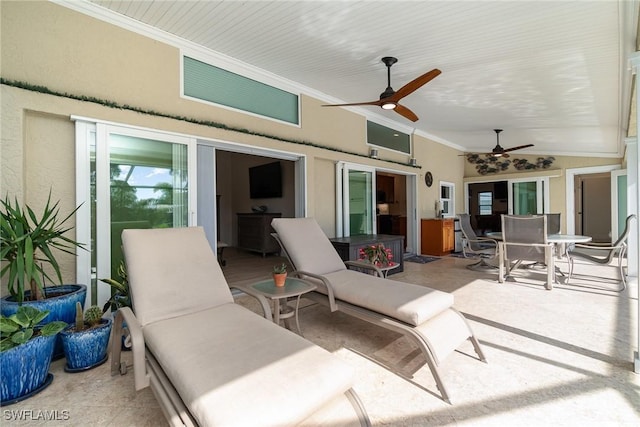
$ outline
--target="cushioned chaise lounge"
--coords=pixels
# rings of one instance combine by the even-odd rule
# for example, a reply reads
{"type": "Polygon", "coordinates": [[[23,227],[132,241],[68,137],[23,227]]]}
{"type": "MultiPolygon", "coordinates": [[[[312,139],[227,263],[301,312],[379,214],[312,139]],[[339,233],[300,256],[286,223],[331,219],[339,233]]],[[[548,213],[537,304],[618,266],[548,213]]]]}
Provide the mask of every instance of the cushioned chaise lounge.
{"type": "MultiPolygon", "coordinates": [[[[289,426],[294,425],[343,424],[346,419],[332,420],[330,415],[346,413],[356,425],[370,425],[366,413],[352,387],[353,375],[350,366],[318,346],[235,303],[220,268],[201,228],[125,230],[122,235],[131,293],[135,316],[129,307],[117,311],[112,342],[119,343],[124,319],[131,333],[136,390],[150,385],[171,425],[229,426],[289,426]]],[[[120,345],[114,345],[112,351],[112,373],[126,373],[126,365],[121,362],[120,345]]]]}
{"type": "Polygon", "coordinates": [[[453,306],[454,299],[452,294],[417,285],[391,280],[348,269],[337,253],[329,240],[315,220],[311,218],[278,218],[273,220],[272,225],[276,232],[275,236],[296,270],[296,274],[317,284],[318,290],[304,296],[329,306],[331,311],[340,311],[406,335],[416,341],[424,354],[444,401],[451,402],[437,367],[444,359],[467,339],[471,340],[475,350],[481,360],[485,361],[484,354],[467,321],[453,306]]]}

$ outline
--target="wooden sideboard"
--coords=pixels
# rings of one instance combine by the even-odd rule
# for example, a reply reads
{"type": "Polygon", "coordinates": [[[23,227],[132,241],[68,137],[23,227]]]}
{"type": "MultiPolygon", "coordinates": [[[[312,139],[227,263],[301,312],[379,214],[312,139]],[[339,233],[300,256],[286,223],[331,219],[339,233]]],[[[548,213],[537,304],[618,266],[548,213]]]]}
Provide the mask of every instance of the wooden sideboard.
{"type": "Polygon", "coordinates": [[[421,219],[421,253],[427,255],[442,256],[450,254],[455,249],[454,227],[454,223],[453,219],[421,219]]]}
{"type": "Polygon", "coordinates": [[[389,271],[389,275],[395,274],[403,271],[404,237],[399,235],[390,235],[379,234],[375,235],[361,235],[330,239],[341,259],[345,261],[350,260],[359,260],[359,250],[366,246],[378,243],[382,243],[385,247],[390,249],[393,257],[393,261],[399,263],[399,267],[389,271]]]}
{"type": "Polygon", "coordinates": [[[271,226],[272,219],[281,217],[281,213],[237,213],[237,221],[238,239],[237,244],[238,248],[261,253],[263,257],[267,254],[280,252],[280,248],[278,243],[270,234],[275,232],[271,226]]]}

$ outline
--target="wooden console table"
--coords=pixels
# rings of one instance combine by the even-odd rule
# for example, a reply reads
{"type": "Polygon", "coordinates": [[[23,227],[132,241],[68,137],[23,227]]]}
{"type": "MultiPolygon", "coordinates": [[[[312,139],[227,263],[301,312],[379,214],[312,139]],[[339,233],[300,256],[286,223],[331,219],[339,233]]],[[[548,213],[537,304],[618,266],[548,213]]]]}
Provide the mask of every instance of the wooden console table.
{"type": "Polygon", "coordinates": [[[403,271],[404,237],[400,235],[390,235],[378,234],[376,235],[361,235],[330,239],[341,259],[345,261],[352,260],[350,261],[359,260],[359,250],[369,245],[380,243],[384,244],[385,248],[391,249],[393,261],[398,263],[399,267],[393,269],[388,272],[389,276],[403,271]]]}

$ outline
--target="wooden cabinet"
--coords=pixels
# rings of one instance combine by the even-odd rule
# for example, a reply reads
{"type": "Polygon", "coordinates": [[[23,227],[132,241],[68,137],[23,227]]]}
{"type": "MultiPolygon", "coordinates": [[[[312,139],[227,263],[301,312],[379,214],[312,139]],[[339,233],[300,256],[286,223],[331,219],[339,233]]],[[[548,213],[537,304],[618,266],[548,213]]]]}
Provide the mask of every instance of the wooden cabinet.
{"type": "Polygon", "coordinates": [[[421,253],[427,255],[442,256],[450,253],[455,249],[454,228],[454,223],[453,219],[421,219],[421,253]]]}
{"type": "Polygon", "coordinates": [[[361,235],[330,239],[341,259],[345,261],[350,260],[355,260],[359,259],[359,250],[365,246],[380,243],[384,244],[385,247],[390,249],[393,257],[393,261],[399,263],[399,267],[389,271],[388,275],[403,272],[404,237],[396,235],[384,235],[378,234],[376,235],[361,235]]]}
{"type": "Polygon", "coordinates": [[[277,242],[271,235],[274,231],[271,226],[271,222],[273,218],[281,217],[281,213],[237,213],[238,239],[238,248],[262,253],[263,256],[270,253],[279,253],[280,248],[277,242]]]}

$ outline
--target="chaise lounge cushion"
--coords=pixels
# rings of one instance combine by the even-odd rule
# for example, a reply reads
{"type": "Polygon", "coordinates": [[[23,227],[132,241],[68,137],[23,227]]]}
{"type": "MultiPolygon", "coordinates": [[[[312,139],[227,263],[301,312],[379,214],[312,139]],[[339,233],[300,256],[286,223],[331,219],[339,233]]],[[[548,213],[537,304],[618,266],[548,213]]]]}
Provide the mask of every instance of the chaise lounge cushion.
{"type": "Polygon", "coordinates": [[[230,303],[191,314],[159,321],[144,326],[144,334],[146,343],[199,425],[234,426],[266,425],[281,426],[298,424],[321,408],[326,402],[350,389],[353,379],[351,368],[323,349],[236,304],[230,303]]]}
{"type": "MultiPolygon", "coordinates": [[[[271,222],[285,248],[300,248],[287,253],[298,270],[322,276],[330,282],[336,299],[380,313],[411,325],[417,326],[443,311],[453,306],[454,299],[452,294],[417,285],[380,278],[347,269],[344,263],[327,237],[313,218],[276,218],[271,222]]],[[[326,293],[324,285],[315,279],[318,291],[326,293]]]]}
{"type": "Polygon", "coordinates": [[[317,223],[313,218],[273,218],[272,224],[284,246],[288,248],[297,248],[301,247],[307,249],[304,251],[297,251],[288,253],[291,260],[298,270],[311,272],[315,274],[322,275],[340,270],[345,270],[346,268],[344,263],[327,237],[317,223]]]}
{"type": "Polygon", "coordinates": [[[343,270],[327,274],[323,276],[330,281],[334,291],[335,298],[388,316],[414,326],[419,325],[452,306],[455,301],[452,294],[422,286],[372,276],[351,270],[343,270]]]}
{"type": "Polygon", "coordinates": [[[136,283],[130,288],[135,315],[142,325],[199,311],[222,304],[233,302],[233,298],[220,268],[201,227],[166,229],[128,229],[123,231],[122,240],[126,248],[127,271],[130,283],[136,283]],[[189,268],[179,268],[184,265],[189,268]]]}

